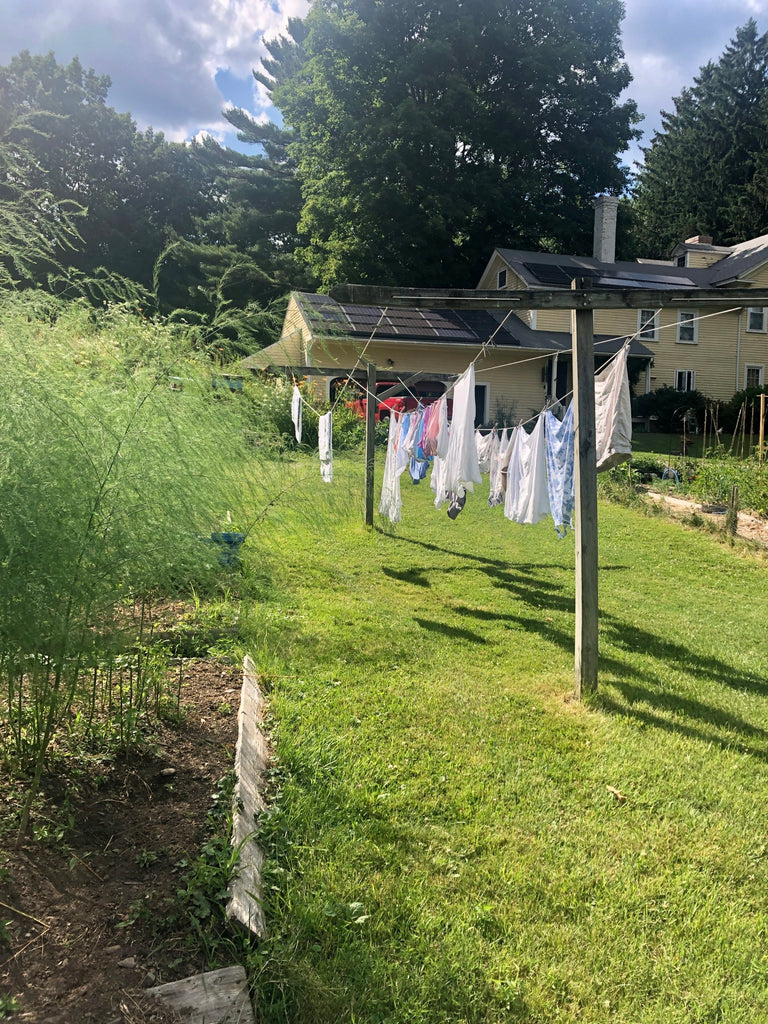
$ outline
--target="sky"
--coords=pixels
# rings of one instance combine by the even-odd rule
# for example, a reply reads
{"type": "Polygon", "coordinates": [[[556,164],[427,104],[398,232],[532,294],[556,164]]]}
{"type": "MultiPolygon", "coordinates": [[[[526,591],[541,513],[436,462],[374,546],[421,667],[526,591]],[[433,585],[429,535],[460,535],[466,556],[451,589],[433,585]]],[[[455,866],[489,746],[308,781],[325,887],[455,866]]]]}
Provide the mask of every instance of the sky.
{"type": "MultiPolygon", "coordinates": [[[[239,146],[221,110],[230,105],[243,107],[260,120],[280,120],[265,91],[250,74],[265,52],[263,42],[282,33],[289,17],[303,17],[309,6],[307,0],[49,0],[0,0],[0,65],[25,48],[36,54],[53,51],[61,64],[78,55],[83,64],[112,79],[108,102],[120,112],[129,111],[141,129],[151,126],[176,142],[207,133],[226,145],[239,146]]],[[[768,0],[625,0],[626,15],[622,32],[626,59],[634,79],[623,98],[633,98],[644,116],[640,145],[647,144],[660,124],[660,110],[672,108],[672,100],[708,60],[717,60],[737,28],[754,16],[761,32],[768,30],[768,0]]],[[[623,156],[629,165],[641,158],[638,144],[623,156]]]]}

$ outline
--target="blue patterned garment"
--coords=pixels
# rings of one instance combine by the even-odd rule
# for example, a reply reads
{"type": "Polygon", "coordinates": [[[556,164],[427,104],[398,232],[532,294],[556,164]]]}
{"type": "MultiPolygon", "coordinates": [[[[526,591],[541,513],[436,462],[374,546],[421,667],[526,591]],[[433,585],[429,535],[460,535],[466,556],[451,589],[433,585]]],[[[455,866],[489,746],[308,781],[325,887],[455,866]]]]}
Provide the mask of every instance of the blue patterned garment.
{"type": "Polygon", "coordinates": [[[549,409],[545,413],[546,458],[547,468],[547,478],[550,509],[558,536],[562,539],[566,534],[568,526],[573,530],[573,513],[575,501],[574,458],[574,408],[572,402],[561,423],[549,409]]]}

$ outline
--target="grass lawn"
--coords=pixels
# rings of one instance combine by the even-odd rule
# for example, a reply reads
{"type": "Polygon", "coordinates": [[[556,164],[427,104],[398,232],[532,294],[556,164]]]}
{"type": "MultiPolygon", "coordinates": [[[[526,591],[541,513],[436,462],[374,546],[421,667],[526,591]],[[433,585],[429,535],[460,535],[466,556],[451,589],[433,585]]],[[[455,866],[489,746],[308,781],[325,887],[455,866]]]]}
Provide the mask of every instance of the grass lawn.
{"type": "Polygon", "coordinates": [[[549,520],[535,527],[518,527],[487,507],[487,485],[477,491],[455,523],[433,508],[429,486],[403,479],[403,523],[367,531],[361,523],[361,480],[361,460],[336,458],[334,485],[309,484],[314,521],[284,518],[262,537],[280,584],[248,612],[247,630],[271,701],[278,798],[261,831],[268,858],[264,885],[271,935],[250,964],[264,1021],[373,1024],[617,1021],[629,1024],[768,1021],[768,609],[766,561],[665,520],[607,504],[600,505],[600,690],[590,702],[572,703],[574,564],[573,537],[559,542],[549,520]]]}
{"type": "MultiPolygon", "coordinates": [[[[633,437],[632,444],[634,454],[653,454],[665,457],[676,457],[682,454],[682,438],[680,433],[673,434],[649,432],[636,432],[633,437]]],[[[701,458],[704,453],[704,434],[697,435],[688,435],[686,441],[686,456],[692,458],[701,458]]],[[[726,452],[733,448],[734,456],[741,456],[741,439],[740,435],[734,440],[733,435],[723,432],[719,437],[719,443],[726,452]]],[[[758,435],[756,431],[751,437],[751,445],[749,433],[745,435],[743,455],[747,456],[757,451],[758,445],[758,435]]],[[[713,439],[708,435],[707,440],[707,450],[712,449],[713,439]]]]}

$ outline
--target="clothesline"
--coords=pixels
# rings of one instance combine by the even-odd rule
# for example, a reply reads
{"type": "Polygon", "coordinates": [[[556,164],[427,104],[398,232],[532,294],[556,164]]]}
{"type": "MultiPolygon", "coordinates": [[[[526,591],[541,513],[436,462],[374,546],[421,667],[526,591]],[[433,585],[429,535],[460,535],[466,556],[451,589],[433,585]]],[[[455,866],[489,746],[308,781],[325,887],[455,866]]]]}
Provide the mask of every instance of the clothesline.
{"type": "MultiPolygon", "coordinates": [[[[486,438],[474,427],[475,405],[475,366],[473,361],[455,384],[453,411],[449,430],[446,395],[424,409],[391,413],[379,511],[394,523],[401,521],[402,500],[399,479],[410,461],[412,482],[417,483],[425,476],[428,463],[432,463],[431,487],[437,509],[448,503],[447,515],[454,520],[463,510],[468,492],[482,481],[482,473],[490,471],[491,481],[488,503],[491,508],[504,502],[504,517],[518,523],[534,524],[551,513],[560,538],[573,523],[575,438],[574,405],[570,406],[561,422],[548,407],[535,415],[536,425],[531,435],[523,429],[528,420],[499,434],[495,426],[486,438]]],[[[595,378],[595,451],[598,472],[612,467],[631,456],[631,415],[627,360],[630,338],[600,369],[595,378]]]]}

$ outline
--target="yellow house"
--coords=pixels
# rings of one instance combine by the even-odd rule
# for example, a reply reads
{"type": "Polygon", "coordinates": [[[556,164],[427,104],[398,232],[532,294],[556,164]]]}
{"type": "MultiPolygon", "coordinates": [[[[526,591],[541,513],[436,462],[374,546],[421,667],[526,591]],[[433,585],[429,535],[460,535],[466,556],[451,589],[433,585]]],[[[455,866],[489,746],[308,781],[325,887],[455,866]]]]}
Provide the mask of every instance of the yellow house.
{"type": "MultiPolygon", "coordinates": [[[[477,424],[510,424],[538,413],[550,398],[563,397],[570,388],[570,333],[539,326],[535,331],[519,314],[493,309],[456,310],[392,308],[339,303],[327,295],[292,292],[280,340],[242,362],[245,369],[277,367],[302,377],[308,369],[324,371],[310,380],[329,401],[351,372],[358,381],[365,380],[366,363],[371,362],[395,384],[401,375],[424,371],[418,393],[441,394],[446,385],[438,377],[461,374],[475,360],[477,424]]],[[[625,339],[596,336],[596,366],[616,352],[625,339]]],[[[642,373],[652,357],[651,350],[634,340],[629,353],[637,373],[642,373]]]]}
{"type": "MultiPolygon", "coordinates": [[[[629,368],[635,394],[667,386],[683,391],[697,390],[714,399],[726,400],[746,386],[763,386],[768,352],[768,307],[734,308],[728,305],[728,287],[768,287],[768,235],[730,247],[716,246],[709,237],[697,236],[677,245],[669,261],[615,262],[616,197],[596,198],[594,255],[585,257],[495,248],[477,286],[482,290],[570,290],[573,278],[586,278],[599,289],[632,288],[665,291],[723,288],[722,308],[648,309],[615,309],[595,312],[595,368],[631,337],[629,368]]],[[[350,374],[363,381],[367,361],[397,382],[398,375],[418,371],[440,375],[459,374],[475,359],[477,422],[510,423],[537,413],[548,400],[564,399],[572,389],[570,313],[566,310],[438,309],[413,309],[340,303],[327,295],[292,293],[280,340],[243,362],[246,368],[273,366],[302,375],[308,367],[325,371],[313,380],[325,399],[333,398],[337,386],[350,374]]]]}
{"type": "MultiPolygon", "coordinates": [[[[710,398],[725,401],[744,388],[764,386],[768,354],[768,307],[734,308],[728,304],[728,288],[768,287],[768,234],[730,247],[714,245],[712,237],[696,236],[676,245],[669,261],[614,262],[616,198],[602,197],[596,200],[595,245],[593,258],[529,252],[496,248],[478,284],[478,289],[546,290],[570,288],[574,276],[593,280],[595,288],[648,288],[658,290],[723,288],[723,307],[698,310],[694,301],[688,309],[605,310],[595,312],[595,331],[607,336],[635,334],[654,355],[643,379],[635,385],[635,393],[667,386],[681,391],[698,390],[710,398]]],[[[570,314],[565,310],[519,312],[534,332],[542,331],[568,338],[570,330],[570,314]]]]}

